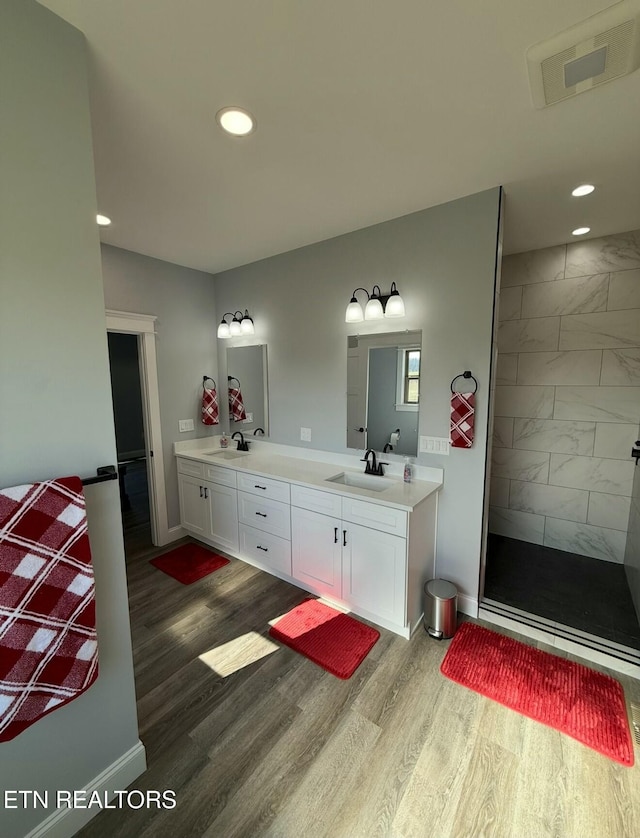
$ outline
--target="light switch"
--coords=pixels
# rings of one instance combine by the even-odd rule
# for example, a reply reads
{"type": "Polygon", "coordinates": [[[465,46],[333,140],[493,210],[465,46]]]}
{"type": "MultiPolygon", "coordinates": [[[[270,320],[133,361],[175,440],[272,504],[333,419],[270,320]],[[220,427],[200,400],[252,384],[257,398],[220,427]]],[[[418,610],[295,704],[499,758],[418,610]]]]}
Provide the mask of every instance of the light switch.
{"type": "Polygon", "coordinates": [[[419,441],[419,451],[422,453],[449,455],[450,441],[446,438],[420,436],[419,441]]]}
{"type": "Polygon", "coordinates": [[[194,423],[193,419],[186,419],[184,420],[179,420],[179,433],[185,432],[192,431],[194,430],[194,423]]]}
{"type": "Polygon", "coordinates": [[[300,430],[300,437],[301,441],[311,441],[311,429],[309,428],[305,428],[301,427],[300,430]]]}

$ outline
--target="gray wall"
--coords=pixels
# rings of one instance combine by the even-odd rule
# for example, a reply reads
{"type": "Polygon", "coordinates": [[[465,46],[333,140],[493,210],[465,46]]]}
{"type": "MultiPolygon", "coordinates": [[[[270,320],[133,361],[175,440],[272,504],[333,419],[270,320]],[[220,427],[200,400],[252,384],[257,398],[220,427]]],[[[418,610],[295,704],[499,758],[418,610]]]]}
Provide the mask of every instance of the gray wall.
{"type": "MultiPolygon", "coordinates": [[[[2,273],[0,312],[0,484],[4,487],[68,474],[91,475],[99,465],[114,463],[116,454],[109,376],[98,235],[95,223],[96,206],[83,35],[32,0],[3,0],[0,30],[0,76],[3,80],[0,215],[2,273]]],[[[100,675],[88,692],[31,726],[16,738],[0,746],[0,786],[6,789],[33,789],[53,793],[58,789],[81,789],[138,742],[123,547],[117,481],[87,489],[89,527],[96,581],[100,675]]],[[[14,809],[0,812],[0,832],[4,838],[23,836],[48,814],[41,809],[14,809]]]]}
{"type": "Polygon", "coordinates": [[[503,259],[492,472],[490,530],[506,536],[617,563],[623,562],[635,466],[629,457],[640,419],[640,230],[508,256],[503,259]]]}
{"type": "Polygon", "coordinates": [[[158,318],[156,326],[156,343],[161,422],[164,453],[169,528],[180,525],[176,465],[172,447],[174,442],[219,433],[218,426],[206,426],[201,423],[202,376],[206,374],[218,379],[216,341],[217,319],[214,304],[214,283],[211,275],[110,246],[102,244],[102,266],[104,286],[104,303],[107,309],[154,315],[158,318]],[[194,420],[194,432],[179,433],[178,421],[190,418],[194,420]]]}
{"type": "Polygon", "coordinates": [[[346,335],[361,332],[366,324],[344,324],[345,309],[354,288],[379,284],[384,293],[394,280],[406,303],[407,315],[401,322],[385,321],[376,329],[367,321],[366,332],[423,329],[424,364],[420,416],[420,434],[448,437],[450,381],[458,373],[470,368],[479,382],[477,399],[476,444],[469,450],[452,450],[450,456],[420,454],[418,463],[445,468],[445,484],[440,497],[437,572],[457,584],[464,594],[476,598],[478,589],[485,465],[489,374],[500,192],[497,188],[216,275],[216,301],[219,312],[248,308],[255,321],[256,341],[267,342],[269,355],[270,435],[275,442],[346,453],[346,335]],[[312,428],[312,443],[300,443],[300,427],[312,428]]]}

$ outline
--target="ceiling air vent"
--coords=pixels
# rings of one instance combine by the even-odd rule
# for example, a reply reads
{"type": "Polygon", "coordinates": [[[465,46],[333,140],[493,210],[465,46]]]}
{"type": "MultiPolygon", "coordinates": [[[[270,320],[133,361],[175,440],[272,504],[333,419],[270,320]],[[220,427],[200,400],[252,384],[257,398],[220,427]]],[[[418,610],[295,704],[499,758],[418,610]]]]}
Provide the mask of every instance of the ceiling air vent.
{"type": "Polygon", "coordinates": [[[543,42],[528,48],[527,59],[533,100],[536,107],[541,108],[572,97],[632,72],[640,66],[640,0],[624,0],[543,42]]]}

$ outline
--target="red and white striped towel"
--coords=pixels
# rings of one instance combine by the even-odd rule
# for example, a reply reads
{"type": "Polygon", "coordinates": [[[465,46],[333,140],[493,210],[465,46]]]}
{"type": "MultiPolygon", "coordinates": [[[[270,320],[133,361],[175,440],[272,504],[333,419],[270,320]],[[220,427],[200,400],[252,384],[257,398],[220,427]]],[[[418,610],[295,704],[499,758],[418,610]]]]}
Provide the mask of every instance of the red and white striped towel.
{"type": "Polygon", "coordinates": [[[458,393],[454,392],[451,396],[450,421],[450,442],[452,447],[463,448],[469,448],[473,445],[474,433],[475,393],[458,393]]]}
{"type": "Polygon", "coordinates": [[[219,424],[219,408],[216,388],[203,386],[202,407],[202,423],[206,425],[214,425],[219,424]]]}
{"type": "Polygon", "coordinates": [[[230,417],[232,421],[241,421],[246,419],[246,413],[242,395],[239,387],[233,387],[229,386],[229,407],[230,417]]]}
{"type": "Polygon", "coordinates": [[[0,742],[12,739],[44,715],[72,700],[90,687],[98,675],[98,665],[93,571],[87,529],[85,504],[81,480],[76,476],[9,488],[0,491],[0,742]]]}

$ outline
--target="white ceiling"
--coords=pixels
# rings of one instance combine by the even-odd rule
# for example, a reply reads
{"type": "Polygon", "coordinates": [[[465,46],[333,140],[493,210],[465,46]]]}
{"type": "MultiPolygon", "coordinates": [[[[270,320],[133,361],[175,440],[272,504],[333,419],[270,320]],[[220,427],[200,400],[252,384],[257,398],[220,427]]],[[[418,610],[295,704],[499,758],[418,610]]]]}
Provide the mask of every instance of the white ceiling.
{"type": "Polygon", "coordinates": [[[84,31],[88,41],[95,156],[99,210],[114,221],[101,235],[105,243],[214,273],[502,184],[506,192],[505,251],[516,252],[568,241],[575,226],[591,226],[591,237],[640,228],[640,71],[546,109],[536,110],[531,103],[525,56],[527,48],[609,6],[606,0],[430,0],[43,0],[39,2],[84,31]],[[258,131],[242,140],[222,134],[215,121],[215,112],[230,104],[245,106],[257,116],[258,131]],[[570,198],[570,188],[585,181],[597,184],[597,192],[585,199],[570,198]]]}

